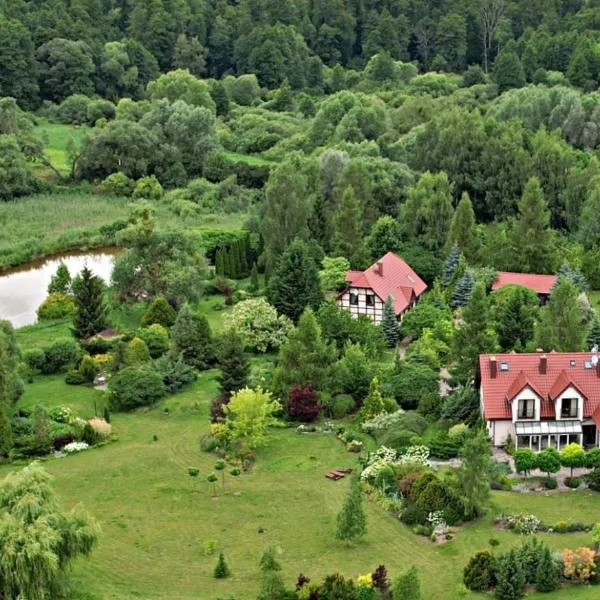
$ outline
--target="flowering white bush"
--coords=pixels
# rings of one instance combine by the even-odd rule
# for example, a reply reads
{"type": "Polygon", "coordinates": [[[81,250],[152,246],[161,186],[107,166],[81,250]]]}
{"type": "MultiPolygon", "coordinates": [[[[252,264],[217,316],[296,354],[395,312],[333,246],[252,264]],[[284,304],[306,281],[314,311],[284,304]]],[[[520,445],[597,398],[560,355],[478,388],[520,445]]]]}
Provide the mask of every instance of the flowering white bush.
{"type": "Polygon", "coordinates": [[[233,309],[225,329],[231,329],[235,330],[249,349],[262,353],[279,348],[292,328],[292,323],[287,317],[278,314],[275,308],[263,298],[246,300],[238,303],[233,309]]]}
{"type": "Polygon", "coordinates": [[[363,430],[368,433],[374,433],[386,430],[397,424],[404,413],[404,410],[400,409],[392,413],[381,413],[369,420],[364,422],[362,425],[363,430]]]}
{"type": "Polygon", "coordinates": [[[433,533],[437,536],[438,535],[446,535],[449,530],[448,526],[443,517],[442,511],[434,511],[429,513],[427,518],[428,522],[432,525],[433,529],[433,533]]]}
{"type": "Polygon", "coordinates": [[[385,468],[396,463],[398,456],[397,452],[393,449],[381,446],[377,451],[370,455],[366,466],[361,473],[361,480],[367,481],[376,479],[377,475],[385,468]]]}
{"type": "Polygon", "coordinates": [[[401,455],[397,463],[401,465],[410,464],[420,465],[424,467],[430,467],[429,456],[430,452],[428,446],[410,446],[405,453],[401,455]]]}
{"type": "Polygon", "coordinates": [[[541,520],[532,514],[519,514],[517,515],[509,515],[504,518],[505,526],[509,529],[525,535],[533,535],[538,531],[541,525],[541,520]]]}
{"type": "Polygon", "coordinates": [[[63,447],[63,452],[69,453],[73,453],[81,451],[90,448],[88,444],[84,442],[71,442],[63,447]]]}

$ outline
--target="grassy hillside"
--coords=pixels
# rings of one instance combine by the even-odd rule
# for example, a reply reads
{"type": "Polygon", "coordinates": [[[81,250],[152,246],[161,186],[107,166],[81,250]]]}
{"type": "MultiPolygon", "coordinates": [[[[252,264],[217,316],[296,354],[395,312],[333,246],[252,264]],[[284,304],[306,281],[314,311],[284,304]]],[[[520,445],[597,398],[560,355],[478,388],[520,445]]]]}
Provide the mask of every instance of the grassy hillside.
{"type": "Polygon", "coordinates": [[[39,119],[37,124],[32,133],[37,137],[45,142],[45,151],[46,155],[54,167],[61,173],[65,175],[69,174],[71,168],[68,149],[70,145],[76,150],[80,146],[83,139],[92,130],[88,127],[84,126],[75,126],[53,122],[43,119],[39,119]]]}

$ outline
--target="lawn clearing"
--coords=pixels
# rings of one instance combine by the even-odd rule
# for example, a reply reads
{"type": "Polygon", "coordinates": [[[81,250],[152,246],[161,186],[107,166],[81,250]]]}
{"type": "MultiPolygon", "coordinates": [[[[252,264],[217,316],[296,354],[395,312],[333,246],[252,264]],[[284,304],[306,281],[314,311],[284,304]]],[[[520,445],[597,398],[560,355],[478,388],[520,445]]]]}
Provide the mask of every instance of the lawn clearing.
{"type": "Polygon", "coordinates": [[[76,151],[80,147],[83,140],[91,131],[90,127],[82,126],[75,126],[66,124],[51,122],[46,119],[38,119],[38,123],[33,130],[32,134],[44,142],[44,151],[51,164],[63,175],[68,175],[71,169],[68,148],[71,143],[76,151]]]}
{"type": "MultiPolygon", "coordinates": [[[[78,560],[72,575],[73,588],[88,600],[149,599],[194,600],[233,594],[238,600],[255,600],[258,587],[258,555],[269,545],[280,547],[284,578],[290,587],[300,571],[316,579],[336,570],[354,577],[384,563],[393,576],[414,564],[419,568],[425,598],[454,600],[456,586],[461,580],[463,567],[474,552],[486,548],[490,537],[500,540],[499,553],[520,543],[521,538],[512,532],[494,530],[490,522],[495,512],[532,512],[547,520],[573,515],[574,520],[596,519],[600,496],[593,494],[532,495],[495,492],[492,497],[496,506],[483,521],[462,528],[452,542],[438,547],[415,534],[372,502],[366,502],[368,533],[364,543],[348,546],[334,539],[335,521],[347,487],[347,479],[332,483],[323,476],[331,468],[357,465],[357,459],[332,435],[297,435],[294,428],[273,430],[271,445],[259,451],[253,471],[238,478],[227,477],[225,489],[218,484],[218,498],[213,500],[206,476],[213,471],[215,456],[201,452],[198,440],[208,429],[208,405],[217,393],[216,371],[204,372],[192,388],[168,399],[152,410],[129,414],[112,414],[112,422],[118,441],[62,459],[50,459],[43,464],[55,478],[54,486],[67,506],[81,503],[103,526],[99,544],[90,559],[78,560]],[[218,555],[205,556],[203,542],[214,539],[224,552],[234,577],[219,582],[211,576],[218,555]],[[191,479],[187,473],[188,466],[200,468],[199,478],[191,479]]],[[[82,387],[66,386],[61,375],[37,378],[27,389],[20,405],[31,407],[38,401],[49,407],[65,404],[87,416],[102,408],[102,393],[82,387]]],[[[590,542],[587,534],[547,535],[539,536],[556,549],[590,542]]],[[[590,600],[596,597],[597,588],[573,587],[560,592],[561,599],[590,600]]],[[[4,466],[1,475],[17,467],[4,466]]]]}

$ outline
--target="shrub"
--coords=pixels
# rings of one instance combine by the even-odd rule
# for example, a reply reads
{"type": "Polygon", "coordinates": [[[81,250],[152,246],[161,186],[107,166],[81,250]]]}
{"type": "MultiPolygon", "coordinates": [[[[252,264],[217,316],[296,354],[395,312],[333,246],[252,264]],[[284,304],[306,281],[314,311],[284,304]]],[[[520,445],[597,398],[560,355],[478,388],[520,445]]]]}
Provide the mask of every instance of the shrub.
{"type": "Polygon", "coordinates": [[[129,366],[140,366],[149,362],[150,358],[149,350],[143,340],[138,337],[134,337],[127,345],[126,350],[126,364],[129,366]]]}
{"type": "Polygon", "coordinates": [[[121,172],[117,172],[106,177],[99,185],[99,190],[102,194],[118,196],[130,197],[133,193],[135,186],[135,182],[125,174],[121,172]]]}
{"type": "Polygon", "coordinates": [[[137,336],[146,344],[151,358],[158,358],[169,349],[169,343],[170,343],[168,330],[163,326],[157,323],[155,323],[147,327],[142,328],[137,331],[137,336]]]}
{"type": "Polygon", "coordinates": [[[290,390],[288,400],[285,407],[286,412],[290,419],[299,421],[310,422],[314,421],[317,417],[321,409],[319,402],[317,393],[309,383],[305,385],[294,385],[290,390]]]}
{"type": "Polygon", "coordinates": [[[423,510],[414,504],[408,504],[401,514],[400,520],[405,524],[409,526],[420,524],[421,525],[425,525],[427,521],[428,512],[423,510]]]}
{"type": "Polygon", "coordinates": [[[353,411],[356,407],[356,403],[353,397],[347,394],[338,394],[332,398],[328,406],[328,410],[329,416],[335,419],[339,419],[342,418],[353,411]]]}
{"type": "Polygon", "coordinates": [[[563,552],[564,574],[565,577],[577,583],[584,583],[588,581],[594,572],[595,564],[595,551],[587,547],[581,547],[574,550],[566,549],[563,552]]]}
{"type": "Polygon", "coordinates": [[[92,101],[88,104],[86,117],[89,124],[94,125],[99,119],[105,119],[106,121],[114,119],[116,114],[116,109],[113,103],[104,99],[98,99],[92,101]]]}
{"type": "Polygon", "coordinates": [[[536,456],[534,452],[528,448],[524,449],[520,449],[516,450],[514,454],[515,468],[518,473],[527,473],[536,467],[536,456]]]}
{"type": "Polygon", "coordinates": [[[99,371],[95,362],[89,355],[85,355],[82,360],[79,366],[78,371],[81,376],[82,376],[86,383],[91,384],[94,380],[99,371]]]}
{"type": "Polygon", "coordinates": [[[45,374],[57,373],[69,365],[79,362],[81,352],[77,343],[72,338],[63,338],[56,341],[51,345],[40,349],[36,349],[28,351],[24,354],[24,359],[27,365],[34,370],[38,370],[45,374]]]}
{"type": "Polygon", "coordinates": [[[568,477],[565,479],[565,483],[569,488],[573,489],[577,489],[581,484],[581,479],[576,477],[568,477]]]}
{"type": "Polygon", "coordinates": [[[481,551],[472,556],[463,572],[463,581],[466,587],[473,591],[481,592],[486,591],[495,586],[498,566],[496,559],[489,551],[481,551]]]}
{"type": "Polygon", "coordinates": [[[197,374],[193,367],[192,367],[180,359],[174,359],[168,356],[163,356],[154,363],[155,368],[161,377],[164,384],[168,392],[172,394],[179,392],[197,379],[197,374]]]}
{"type": "Polygon", "coordinates": [[[543,484],[546,489],[552,490],[557,488],[558,486],[556,479],[549,477],[547,477],[543,479],[543,484]]]}
{"type": "Polygon", "coordinates": [[[539,530],[542,524],[540,520],[535,515],[529,514],[520,514],[516,515],[509,515],[504,518],[504,522],[507,529],[512,530],[518,533],[528,535],[533,535],[539,530]]]}
{"type": "Polygon", "coordinates": [[[133,367],[127,367],[119,372],[111,378],[109,385],[111,406],[117,410],[131,410],[143,406],[151,405],[155,403],[165,396],[166,392],[165,386],[160,375],[154,371],[147,369],[140,369],[133,367]]]}
{"type": "Polygon", "coordinates": [[[59,292],[55,292],[48,295],[37,310],[37,315],[40,320],[45,320],[61,319],[74,316],[76,309],[74,299],[68,294],[59,292]]]}
{"type": "Polygon", "coordinates": [[[87,422],[97,435],[105,438],[110,436],[112,431],[112,427],[110,423],[109,423],[103,419],[96,417],[94,417],[87,422]]]}
{"type": "Polygon", "coordinates": [[[225,560],[223,553],[221,552],[219,555],[218,561],[214,571],[214,578],[221,579],[229,577],[231,574],[230,570],[225,560]]]}
{"type": "Polygon", "coordinates": [[[138,199],[158,200],[161,199],[164,193],[163,189],[157,178],[153,175],[150,176],[142,177],[136,183],[133,193],[133,198],[138,199]]]}
{"type": "Polygon", "coordinates": [[[67,372],[65,376],[65,383],[69,385],[84,385],[86,382],[85,376],[80,373],[79,370],[74,369],[67,372]]]}
{"type": "Polygon", "coordinates": [[[86,95],[74,94],[64,99],[57,110],[57,118],[60,122],[81,125],[87,123],[87,113],[88,107],[91,101],[86,95]]]}
{"type": "Polygon", "coordinates": [[[596,467],[593,471],[586,476],[586,481],[589,488],[595,491],[600,491],[600,467],[596,467]]]}
{"type": "Polygon", "coordinates": [[[166,328],[170,328],[175,322],[177,317],[177,313],[173,307],[168,302],[164,296],[160,295],[155,297],[147,311],[143,315],[141,319],[141,327],[147,327],[153,324],[159,324],[166,328]]]}

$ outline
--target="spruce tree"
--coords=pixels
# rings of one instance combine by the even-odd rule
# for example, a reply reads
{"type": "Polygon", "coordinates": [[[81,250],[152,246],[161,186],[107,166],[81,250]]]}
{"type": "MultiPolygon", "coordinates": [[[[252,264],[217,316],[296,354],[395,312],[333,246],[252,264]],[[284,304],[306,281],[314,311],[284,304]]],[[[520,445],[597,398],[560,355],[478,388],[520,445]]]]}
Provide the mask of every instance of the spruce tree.
{"type": "Polygon", "coordinates": [[[214,578],[221,579],[228,578],[231,574],[230,570],[225,560],[223,552],[220,552],[217,564],[214,570],[214,578]]]}
{"type": "Polygon", "coordinates": [[[364,238],[362,230],[363,216],[363,211],[360,202],[351,186],[348,186],[344,192],[337,211],[334,216],[334,226],[335,230],[333,242],[333,254],[336,256],[343,256],[348,259],[352,267],[356,268],[361,266],[365,258],[365,253],[364,238]]]}
{"type": "Polygon", "coordinates": [[[251,274],[250,288],[249,288],[252,293],[256,293],[260,290],[260,285],[258,269],[256,262],[254,262],[252,267],[251,274]]]}
{"type": "Polygon", "coordinates": [[[101,278],[92,274],[92,272],[86,267],[82,270],[80,279],[74,290],[74,296],[76,307],[76,314],[74,319],[72,331],[74,336],[78,339],[87,339],[100,332],[106,327],[107,311],[103,296],[104,288],[104,284],[101,278]]]}
{"type": "Polygon", "coordinates": [[[587,336],[587,344],[589,351],[594,347],[600,348],[600,319],[597,317],[595,317],[592,322],[587,336]]]}
{"type": "Polygon", "coordinates": [[[461,278],[457,282],[452,297],[451,305],[455,308],[464,306],[468,301],[473,291],[475,283],[472,274],[469,270],[466,270],[461,278]]]}
{"type": "Polygon", "coordinates": [[[219,366],[221,373],[218,378],[221,394],[229,397],[234,392],[246,386],[247,384],[250,371],[250,365],[247,357],[244,352],[244,347],[242,342],[238,335],[233,330],[229,330],[223,337],[219,355],[219,366]]]}
{"type": "Polygon", "coordinates": [[[546,593],[550,592],[556,589],[558,585],[558,572],[557,567],[552,558],[550,550],[546,547],[543,552],[537,568],[535,584],[536,586],[536,591],[546,593]]]}
{"type": "Polygon", "coordinates": [[[495,320],[495,326],[500,346],[503,351],[509,351],[519,349],[524,350],[533,337],[536,315],[539,311],[537,295],[531,290],[518,286],[508,286],[494,294],[495,300],[494,312],[495,320]]]}
{"type": "Polygon", "coordinates": [[[362,498],[359,479],[353,476],[342,509],[337,517],[337,523],[336,538],[345,541],[351,541],[363,537],[367,531],[366,517],[362,505],[362,498]]]}
{"type": "Polygon", "coordinates": [[[274,273],[269,282],[268,291],[268,299],[277,309],[281,313],[287,316],[297,323],[305,308],[310,307],[316,309],[323,299],[323,295],[321,290],[317,266],[311,256],[306,243],[300,240],[294,240],[284,252],[274,273]]]}
{"type": "Polygon", "coordinates": [[[558,279],[565,277],[571,280],[576,286],[580,292],[585,292],[588,288],[588,284],[587,280],[580,270],[575,268],[572,268],[566,260],[561,266],[557,273],[558,279]]]}
{"type": "Polygon", "coordinates": [[[500,559],[495,592],[495,597],[501,600],[517,600],[524,596],[525,580],[525,574],[518,556],[515,550],[512,550],[500,559]]]}
{"type": "Polygon", "coordinates": [[[212,335],[209,323],[204,315],[198,315],[192,311],[188,305],[184,305],[179,313],[171,331],[176,350],[180,353],[183,360],[188,364],[202,370],[208,368],[213,356],[213,352],[212,335]]]}
{"type": "Polygon", "coordinates": [[[447,246],[453,249],[455,244],[459,251],[468,259],[472,259],[476,251],[475,224],[476,226],[475,216],[471,200],[467,192],[463,192],[452,219],[448,236],[447,246]]]}
{"type": "Polygon", "coordinates": [[[460,261],[460,251],[456,242],[454,242],[447,258],[444,266],[444,270],[442,276],[442,284],[444,288],[449,287],[452,282],[455,273],[459,265],[460,261]]]}
{"type": "Polygon", "coordinates": [[[420,600],[422,598],[418,573],[415,567],[411,567],[407,572],[399,577],[394,583],[392,590],[392,600],[420,600]]]}
{"type": "Polygon", "coordinates": [[[519,270],[531,273],[546,273],[551,266],[552,256],[550,221],[550,212],[538,177],[532,177],[527,181],[521,198],[518,203],[519,213],[512,229],[510,237],[514,255],[514,263],[519,270]]]}
{"type": "Polygon", "coordinates": [[[389,347],[392,348],[396,346],[400,338],[400,327],[395,312],[393,304],[393,300],[391,296],[388,296],[384,306],[381,327],[382,325],[383,334],[389,347]]]}
{"type": "Polygon", "coordinates": [[[483,283],[478,283],[475,287],[468,302],[462,310],[462,324],[454,330],[452,342],[452,355],[454,359],[452,374],[461,384],[474,377],[477,363],[480,354],[496,351],[497,344],[495,331],[491,325],[489,306],[483,283]]]}

